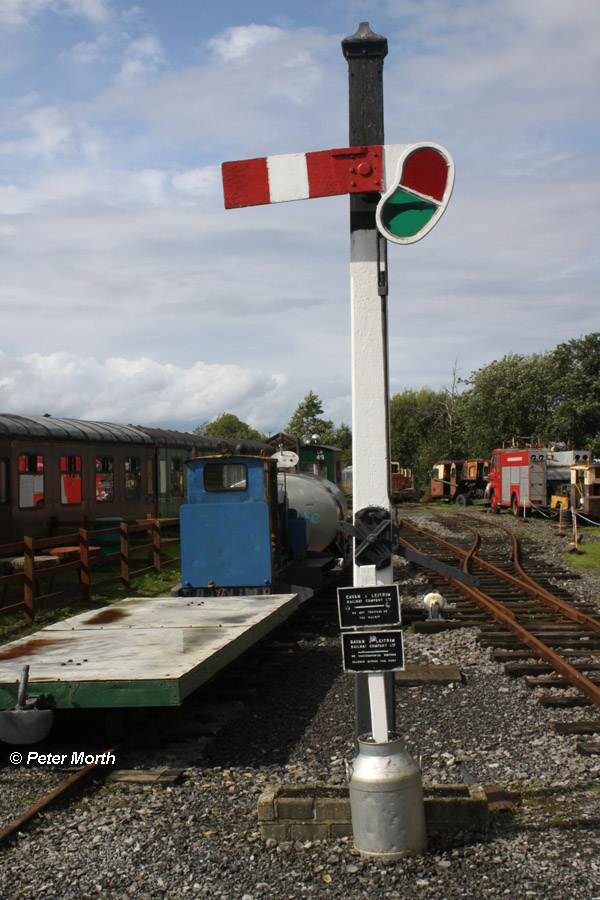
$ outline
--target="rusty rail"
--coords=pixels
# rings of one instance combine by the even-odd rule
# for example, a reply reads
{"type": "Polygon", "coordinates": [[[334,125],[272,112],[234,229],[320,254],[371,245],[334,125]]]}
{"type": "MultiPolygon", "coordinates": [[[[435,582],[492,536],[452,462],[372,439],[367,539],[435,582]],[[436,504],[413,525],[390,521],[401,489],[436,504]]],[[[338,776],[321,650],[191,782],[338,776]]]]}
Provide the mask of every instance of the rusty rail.
{"type": "MultiPolygon", "coordinates": [[[[581,692],[595,705],[600,708],[600,688],[518,622],[515,614],[503,604],[484,592],[479,588],[472,587],[450,577],[444,576],[461,593],[467,596],[510,631],[536,655],[548,662],[566,681],[581,692]]],[[[462,569],[468,573],[472,562],[482,565],[489,571],[548,606],[550,597],[555,602],[554,611],[566,617],[565,607],[575,615],[569,617],[584,627],[596,631],[600,630],[600,622],[593,617],[579,613],[535,583],[529,576],[521,580],[475,555],[473,547],[467,551],[445,540],[434,533],[418,528],[405,520],[400,523],[433,541],[446,547],[462,559],[462,569]]],[[[477,535],[477,544],[480,535],[470,526],[464,526],[477,535]]],[[[401,538],[403,544],[410,546],[408,541],[401,538]]],[[[509,534],[513,534],[509,529],[505,529],[509,534]]]]}

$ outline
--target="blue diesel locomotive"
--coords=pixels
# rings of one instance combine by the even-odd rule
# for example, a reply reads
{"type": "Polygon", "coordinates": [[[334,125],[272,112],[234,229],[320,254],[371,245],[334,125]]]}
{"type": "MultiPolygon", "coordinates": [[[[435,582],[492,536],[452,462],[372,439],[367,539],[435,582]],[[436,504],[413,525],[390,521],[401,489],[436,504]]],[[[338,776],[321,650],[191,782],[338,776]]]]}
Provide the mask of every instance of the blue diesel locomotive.
{"type": "Polygon", "coordinates": [[[242,455],[218,455],[187,460],[188,503],[180,508],[182,584],[173,592],[193,596],[266,594],[318,587],[324,570],[334,565],[337,558],[344,557],[344,548],[337,524],[347,512],[344,496],[335,485],[315,476],[278,472],[276,459],[242,455]]]}

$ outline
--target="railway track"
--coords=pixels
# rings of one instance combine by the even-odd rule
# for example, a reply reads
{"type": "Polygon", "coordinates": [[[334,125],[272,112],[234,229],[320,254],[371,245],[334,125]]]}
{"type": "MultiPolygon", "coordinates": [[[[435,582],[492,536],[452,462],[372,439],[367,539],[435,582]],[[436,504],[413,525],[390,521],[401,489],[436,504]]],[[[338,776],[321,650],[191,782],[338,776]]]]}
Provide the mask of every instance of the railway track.
{"type": "Polygon", "coordinates": [[[148,716],[135,710],[133,720],[127,721],[126,711],[114,711],[112,716],[85,710],[79,714],[79,726],[73,720],[77,713],[64,713],[43,745],[10,748],[5,744],[0,772],[0,790],[12,793],[12,800],[0,802],[0,845],[19,834],[34,820],[51,814],[52,808],[79,794],[91,785],[93,790],[99,789],[106,779],[134,784],[167,783],[181,777],[183,769],[169,766],[169,759],[177,766],[198,762],[224,727],[228,726],[256,696],[264,682],[277,677],[281,666],[286,664],[299,644],[317,644],[324,636],[338,633],[336,587],[348,578],[348,572],[337,573],[335,582],[322,589],[265,639],[220,673],[215,679],[189,698],[182,707],[148,710],[148,716]],[[44,758],[65,756],[67,765],[26,763],[29,750],[39,752],[44,758]],[[101,761],[78,766],[69,765],[75,747],[85,746],[85,758],[96,757],[101,761]],[[100,758],[112,755],[116,760],[116,772],[100,758]],[[155,764],[157,755],[168,762],[158,770],[155,764]],[[15,766],[10,753],[22,756],[22,763],[15,766]]]}
{"type": "MultiPolygon", "coordinates": [[[[429,576],[453,608],[442,621],[414,620],[414,630],[424,632],[472,625],[479,627],[481,645],[494,647],[494,659],[504,662],[506,674],[525,677],[529,687],[550,692],[539,698],[547,705],[577,705],[583,702],[600,706],[600,621],[594,616],[592,604],[573,601],[566,592],[549,585],[548,571],[530,562],[523,564],[519,544],[512,531],[494,522],[482,524],[481,518],[464,515],[434,517],[432,529],[419,528],[406,519],[401,520],[400,542],[479,578],[477,588],[430,572],[429,576]],[[560,694],[559,689],[577,688],[578,696],[560,694]],[[536,579],[525,570],[524,565],[535,567],[536,579]]],[[[159,754],[167,763],[164,772],[176,778],[178,770],[168,768],[170,758],[178,765],[197,762],[212,741],[258,691],[263,680],[277,677],[277,669],[293,660],[294,649],[299,643],[316,642],[324,635],[334,636],[338,631],[335,585],[315,596],[298,613],[244,659],[227,670],[187,705],[168,712],[142,733],[133,744],[149,750],[150,763],[137,762],[130,778],[148,784],[155,774],[152,758],[159,754]]],[[[0,842],[22,831],[28,823],[60,801],[93,782],[98,789],[106,774],[103,766],[88,765],[76,770],[46,772],[49,789],[43,790],[43,778],[31,779],[33,769],[17,772],[23,779],[22,797],[31,795],[32,779],[38,782],[35,799],[28,807],[0,823],[0,842]]],[[[561,733],[586,734],[600,731],[600,716],[596,722],[556,723],[561,733]]],[[[100,755],[107,744],[105,736],[88,749],[100,755]]],[[[0,771],[0,782],[18,775],[12,766],[0,771]]],[[[122,745],[117,765],[127,765],[126,747],[122,745]]],[[[59,737],[53,750],[60,751],[62,745],[59,737]]]]}
{"type": "MultiPolygon", "coordinates": [[[[541,692],[540,701],[546,706],[559,708],[586,705],[600,708],[600,621],[592,604],[574,600],[565,591],[550,584],[548,570],[534,563],[535,578],[526,571],[518,539],[511,530],[496,522],[482,522],[481,517],[460,514],[455,516],[436,516],[431,530],[422,528],[405,519],[400,520],[399,544],[438,559],[457,570],[455,578],[429,572],[429,577],[450,604],[452,610],[443,621],[415,622],[415,629],[423,631],[471,625],[479,627],[481,645],[494,647],[494,658],[505,663],[506,674],[526,677],[528,686],[541,692]],[[469,573],[479,579],[476,586],[460,582],[461,573],[469,573]]],[[[599,720],[585,723],[573,723],[572,733],[599,733],[599,720]]],[[[557,723],[564,734],[568,732],[569,724],[557,723]]],[[[589,752],[598,752],[598,748],[588,745],[589,752]]]]}

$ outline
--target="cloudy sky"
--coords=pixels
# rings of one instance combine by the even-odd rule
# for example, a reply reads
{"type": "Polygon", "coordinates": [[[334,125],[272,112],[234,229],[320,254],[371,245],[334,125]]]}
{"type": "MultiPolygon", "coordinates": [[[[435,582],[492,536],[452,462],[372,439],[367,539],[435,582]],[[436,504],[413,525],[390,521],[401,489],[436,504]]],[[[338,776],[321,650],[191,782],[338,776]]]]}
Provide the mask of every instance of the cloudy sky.
{"type": "Polygon", "coordinates": [[[280,431],[309,389],[320,395],[328,418],[351,423],[348,197],[339,197],[225,211],[219,165],[227,160],[348,146],[348,82],[340,42],[364,21],[389,40],[384,77],[386,143],[432,140],[448,148],[457,166],[454,193],[443,219],[423,241],[410,246],[390,245],[390,369],[392,393],[411,387],[449,385],[456,359],[461,377],[505,354],[544,351],[567,339],[600,330],[598,310],[600,211],[600,2],[594,0],[355,0],[136,0],[0,0],[0,411],[130,422],[189,430],[227,410],[263,431],[280,431]]]}

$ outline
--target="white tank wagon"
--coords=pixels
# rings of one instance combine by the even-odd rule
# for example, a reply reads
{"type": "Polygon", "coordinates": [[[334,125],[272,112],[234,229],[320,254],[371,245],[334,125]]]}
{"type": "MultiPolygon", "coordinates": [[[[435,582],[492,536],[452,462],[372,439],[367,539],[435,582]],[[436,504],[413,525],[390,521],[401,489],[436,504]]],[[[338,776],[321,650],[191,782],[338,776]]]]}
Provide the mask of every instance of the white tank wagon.
{"type": "Polygon", "coordinates": [[[288,473],[280,471],[278,475],[278,489],[286,493],[289,508],[295,510],[299,516],[305,519],[307,524],[307,550],[313,552],[322,552],[341,538],[337,526],[347,515],[347,504],[343,492],[333,483],[314,475],[295,473],[288,473]]]}

